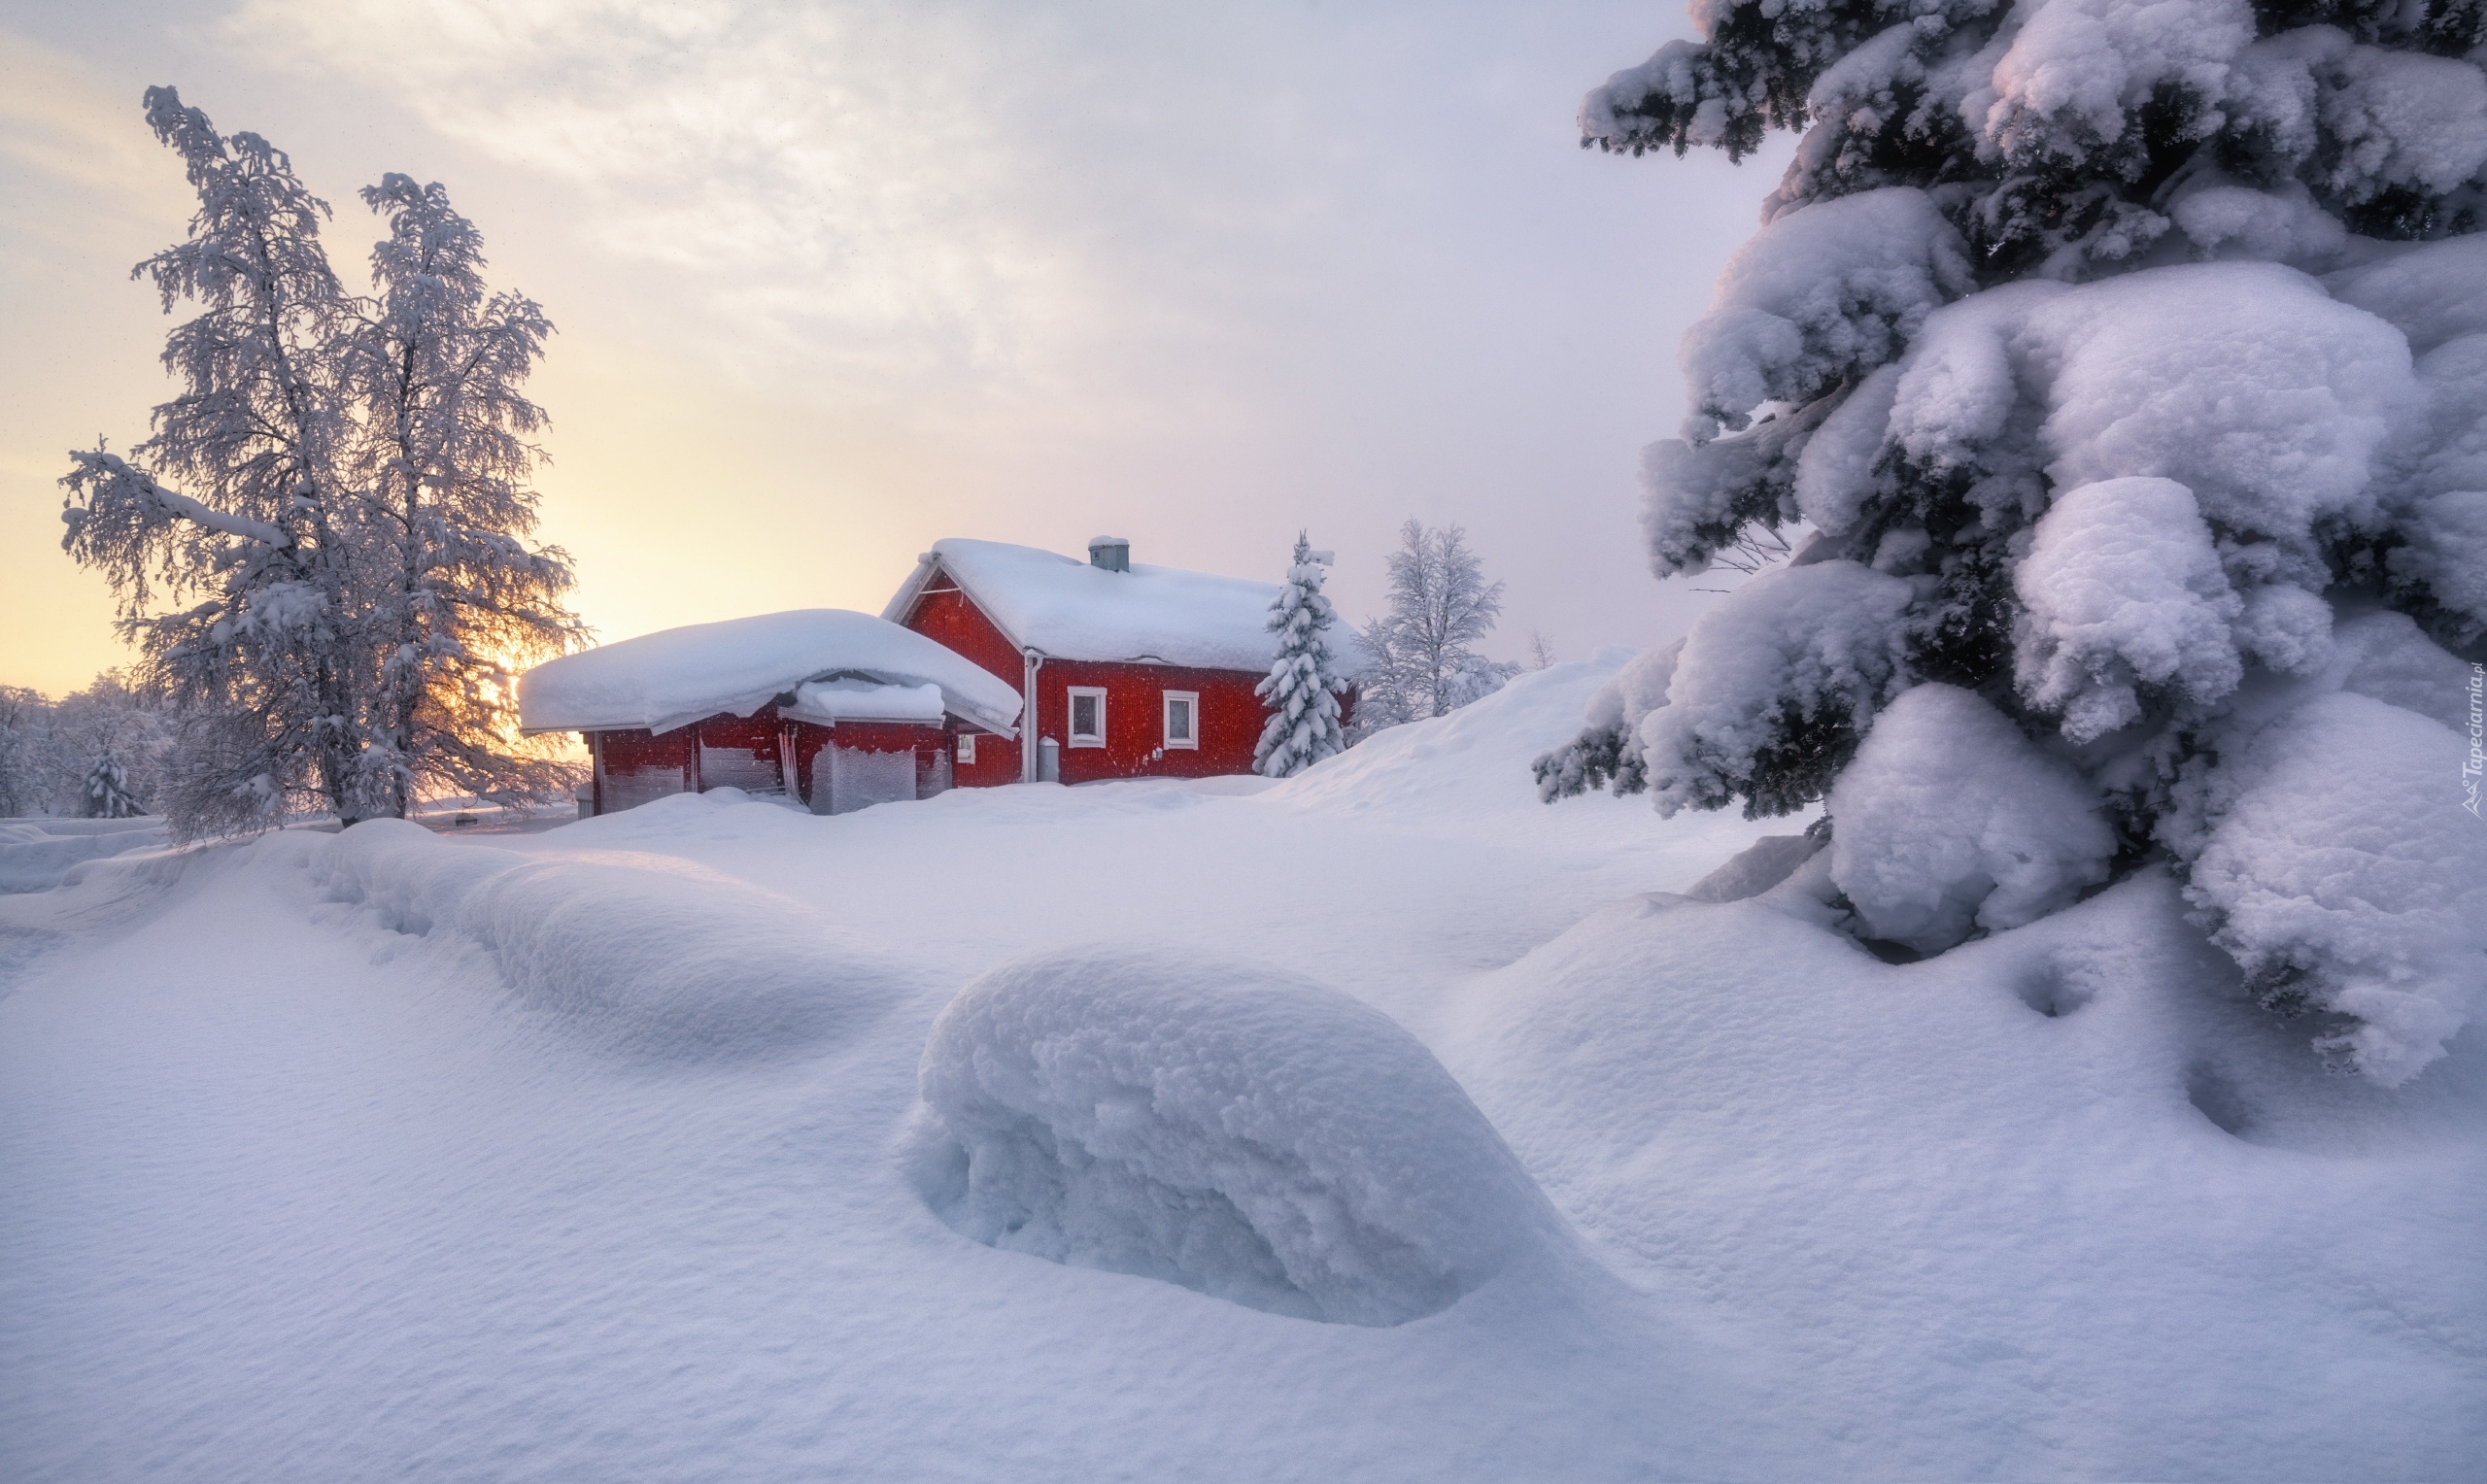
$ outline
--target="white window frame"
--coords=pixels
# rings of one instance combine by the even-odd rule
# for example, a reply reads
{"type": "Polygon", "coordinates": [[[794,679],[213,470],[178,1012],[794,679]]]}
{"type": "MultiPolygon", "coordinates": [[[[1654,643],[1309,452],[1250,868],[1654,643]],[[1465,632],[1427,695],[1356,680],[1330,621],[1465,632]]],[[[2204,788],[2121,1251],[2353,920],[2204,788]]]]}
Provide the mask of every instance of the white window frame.
{"type": "Polygon", "coordinates": [[[971,732],[960,732],[956,738],[956,764],[971,765],[975,762],[976,733],[971,732]]]}
{"type": "Polygon", "coordinates": [[[1198,691],[1165,691],[1162,694],[1161,717],[1164,748],[1171,750],[1196,750],[1200,747],[1201,708],[1198,691]],[[1181,739],[1175,738],[1172,725],[1172,716],[1175,704],[1179,701],[1188,708],[1189,737],[1181,739]]]}
{"type": "Polygon", "coordinates": [[[1066,687],[1065,744],[1072,749],[1106,747],[1107,692],[1106,687],[1066,687]],[[1075,702],[1081,695],[1095,698],[1097,730],[1092,736],[1074,731],[1076,712],[1075,702]]]}

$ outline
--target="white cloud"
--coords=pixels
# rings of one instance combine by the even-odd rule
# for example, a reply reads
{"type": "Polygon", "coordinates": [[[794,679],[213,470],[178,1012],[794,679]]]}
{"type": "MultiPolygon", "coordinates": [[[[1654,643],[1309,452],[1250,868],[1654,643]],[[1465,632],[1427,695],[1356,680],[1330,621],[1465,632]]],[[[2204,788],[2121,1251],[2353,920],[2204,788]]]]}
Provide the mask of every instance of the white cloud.
{"type": "MultiPolygon", "coordinates": [[[[0,27],[0,157],[74,195],[82,208],[162,221],[183,219],[193,205],[176,168],[167,165],[161,150],[135,121],[138,98],[112,96],[98,78],[76,58],[0,27]]],[[[26,211],[21,219],[39,231],[49,219],[63,233],[76,233],[78,226],[50,213],[26,211]]]]}
{"type": "Polygon", "coordinates": [[[1064,199],[1066,161],[1044,159],[1029,116],[1063,101],[1057,84],[1074,70],[1047,26],[1008,10],[981,16],[917,6],[801,8],[733,4],[657,5],[629,0],[558,0],[516,6],[478,0],[248,0],[221,28],[228,43],[260,58],[352,76],[449,137],[499,162],[562,184],[587,205],[579,237],[600,253],[676,274],[727,319],[746,356],[791,357],[855,375],[1029,375],[1069,337],[1109,316],[1116,298],[1082,241],[1081,202],[1064,199]]]}

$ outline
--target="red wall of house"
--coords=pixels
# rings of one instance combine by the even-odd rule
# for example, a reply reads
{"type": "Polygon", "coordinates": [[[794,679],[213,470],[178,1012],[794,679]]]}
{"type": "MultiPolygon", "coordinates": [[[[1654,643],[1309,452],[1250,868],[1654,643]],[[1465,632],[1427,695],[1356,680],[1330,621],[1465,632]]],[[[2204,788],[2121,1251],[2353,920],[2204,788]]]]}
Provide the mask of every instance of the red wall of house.
{"type": "MultiPolygon", "coordinates": [[[[954,787],[986,787],[1018,782],[1022,767],[1021,742],[1015,737],[1004,737],[990,732],[975,732],[974,762],[957,761],[954,765],[954,787]]],[[[971,728],[962,725],[960,741],[964,741],[971,728]]]]}
{"type": "MultiPolygon", "coordinates": [[[[1268,713],[1255,692],[1263,673],[1136,663],[1048,659],[1038,672],[1034,729],[1060,742],[1061,778],[1065,784],[1141,776],[1202,777],[1247,773],[1268,713]],[[1108,691],[1104,748],[1068,746],[1068,689],[1073,686],[1101,686],[1108,691]],[[1199,693],[1199,749],[1163,751],[1163,691],[1190,691],[1199,693]]],[[[1005,635],[938,568],[903,620],[904,625],[944,645],[1018,689],[1024,683],[1023,657],[1005,635]]],[[[976,763],[956,766],[957,786],[978,787],[1016,782],[1022,774],[1019,741],[980,736],[976,763]]],[[[1342,696],[1343,722],[1352,707],[1352,696],[1342,696]]]]}
{"type": "Polygon", "coordinates": [[[645,729],[610,730],[597,733],[603,760],[608,768],[618,771],[651,769],[665,766],[685,768],[692,730],[688,726],[655,735],[645,729]]]}
{"type": "Polygon", "coordinates": [[[933,639],[1001,678],[1015,690],[1023,683],[1023,661],[1019,651],[963,592],[948,584],[947,575],[937,570],[904,620],[904,626],[933,639]]]}
{"type": "MultiPolygon", "coordinates": [[[[685,792],[716,786],[722,780],[698,777],[694,760],[693,739],[711,749],[747,751],[780,779],[786,735],[792,733],[798,799],[808,799],[812,793],[814,760],[833,736],[831,728],[808,723],[783,721],[772,702],[747,718],[719,714],[658,735],[643,729],[614,729],[595,733],[591,739],[600,764],[596,774],[595,809],[599,814],[609,811],[604,787],[607,772],[669,769],[682,775],[685,792]]],[[[949,725],[847,722],[836,726],[835,735],[842,746],[869,752],[913,752],[916,757],[920,792],[929,793],[953,743],[949,725]]],[[[1016,744],[1005,744],[1012,780],[1018,775],[1016,744]]]]}
{"type": "MultiPolygon", "coordinates": [[[[1018,650],[965,594],[951,585],[946,573],[937,571],[904,619],[904,626],[933,639],[1002,679],[1016,691],[1023,684],[1023,661],[1018,650]]],[[[957,787],[986,787],[1017,782],[1022,772],[1020,740],[988,733],[978,733],[973,763],[955,762],[953,780],[957,787]]]]}
{"type": "Polygon", "coordinates": [[[1261,677],[1244,672],[1158,665],[1047,659],[1038,673],[1039,734],[1059,740],[1061,779],[1065,784],[1132,777],[1207,777],[1249,772],[1265,712],[1253,690],[1261,677]],[[1069,690],[1073,687],[1100,687],[1107,691],[1104,747],[1072,747],[1069,741],[1069,690]],[[1164,749],[1163,693],[1168,691],[1198,693],[1198,749],[1164,749]]]}

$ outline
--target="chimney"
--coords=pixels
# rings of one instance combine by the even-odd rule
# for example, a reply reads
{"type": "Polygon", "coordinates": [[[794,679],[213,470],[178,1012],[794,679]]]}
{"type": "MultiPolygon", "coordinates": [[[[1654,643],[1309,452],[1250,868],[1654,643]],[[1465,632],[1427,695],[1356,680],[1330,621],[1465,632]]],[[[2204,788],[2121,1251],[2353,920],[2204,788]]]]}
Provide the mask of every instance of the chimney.
{"type": "Polygon", "coordinates": [[[1128,572],[1130,568],[1129,542],[1124,538],[1113,536],[1097,536],[1088,543],[1089,562],[1094,567],[1110,572],[1128,572]]]}

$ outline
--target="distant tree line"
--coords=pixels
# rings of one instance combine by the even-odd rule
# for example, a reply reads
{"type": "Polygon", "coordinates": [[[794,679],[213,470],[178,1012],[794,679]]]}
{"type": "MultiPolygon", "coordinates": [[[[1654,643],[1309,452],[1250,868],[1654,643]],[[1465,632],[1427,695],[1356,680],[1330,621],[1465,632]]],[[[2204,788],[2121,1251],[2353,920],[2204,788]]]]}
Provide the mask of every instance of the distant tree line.
{"type": "Polygon", "coordinates": [[[119,670],[108,670],[84,689],[57,701],[27,688],[0,687],[0,816],[60,815],[121,819],[151,812],[150,800],[161,796],[171,735],[170,716],[162,698],[132,686],[119,670]]]}

